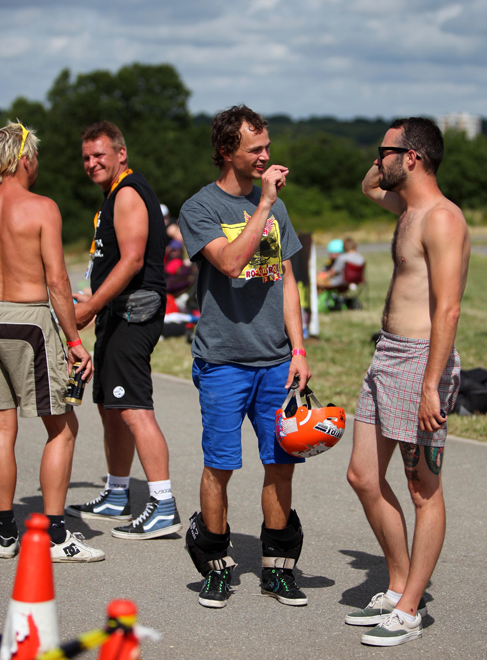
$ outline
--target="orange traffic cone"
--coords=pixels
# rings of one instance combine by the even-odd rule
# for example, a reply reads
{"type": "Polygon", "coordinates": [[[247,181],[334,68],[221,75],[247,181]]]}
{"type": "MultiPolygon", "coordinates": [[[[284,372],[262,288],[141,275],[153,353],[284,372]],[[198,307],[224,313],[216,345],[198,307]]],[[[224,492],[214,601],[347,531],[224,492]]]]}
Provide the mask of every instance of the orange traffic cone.
{"type": "Polygon", "coordinates": [[[41,514],[33,514],[26,522],[27,531],[22,538],[17,570],[0,650],[0,660],[30,660],[40,653],[59,645],[59,639],[51,557],[50,553],[51,541],[47,531],[49,524],[48,518],[41,514]]]}
{"type": "Polygon", "coordinates": [[[97,660],[134,660],[139,657],[139,640],[133,632],[133,628],[137,621],[137,607],[133,602],[126,600],[116,600],[109,603],[107,608],[108,622],[108,629],[119,626],[122,626],[111,634],[109,639],[102,646],[97,660]]]}

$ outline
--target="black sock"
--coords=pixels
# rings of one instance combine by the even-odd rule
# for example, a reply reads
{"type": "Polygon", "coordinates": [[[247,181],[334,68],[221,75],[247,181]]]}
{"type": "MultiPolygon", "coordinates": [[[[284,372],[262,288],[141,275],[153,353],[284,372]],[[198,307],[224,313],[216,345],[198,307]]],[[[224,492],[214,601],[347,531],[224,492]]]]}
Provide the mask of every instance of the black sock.
{"type": "Polygon", "coordinates": [[[47,531],[48,531],[52,542],[58,544],[63,543],[66,539],[66,535],[65,522],[64,515],[47,515],[48,518],[51,524],[47,531]]]}
{"type": "Polygon", "coordinates": [[[13,512],[13,510],[7,510],[5,511],[0,511],[0,534],[3,538],[18,537],[18,531],[13,512]]]}

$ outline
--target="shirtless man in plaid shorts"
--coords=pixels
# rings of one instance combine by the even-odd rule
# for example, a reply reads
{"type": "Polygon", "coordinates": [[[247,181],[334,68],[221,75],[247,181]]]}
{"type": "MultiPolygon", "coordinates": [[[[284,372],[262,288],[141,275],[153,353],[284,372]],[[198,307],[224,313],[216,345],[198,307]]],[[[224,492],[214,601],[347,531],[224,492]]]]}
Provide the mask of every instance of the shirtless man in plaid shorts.
{"type": "Polygon", "coordinates": [[[346,623],[353,625],[378,625],[362,635],[362,643],[380,646],[394,646],[422,635],[422,617],[427,612],[423,596],[439,557],[445,534],[445,511],[441,482],[441,470],[447,427],[447,415],[453,408],[459,385],[460,361],[454,345],[462,295],[466,284],[470,246],[467,224],[459,208],[443,196],[437,185],[436,173],[443,157],[443,140],[440,130],[429,120],[421,118],[396,120],[386,133],[376,160],[364,179],[363,192],[381,206],[399,215],[392,246],[394,270],[386,300],[382,322],[383,327],[371,366],[365,378],[356,411],[353,449],[347,477],[362,503],[368,520],[384,552],[389,572],[389,590],[374,596],[365,609],[347,614],[346,623]],[[408,552],[406,524],[401,507],[386,478],[386,472],[397,443],[400,448],[416,517],[411,557],[408,552]]]}

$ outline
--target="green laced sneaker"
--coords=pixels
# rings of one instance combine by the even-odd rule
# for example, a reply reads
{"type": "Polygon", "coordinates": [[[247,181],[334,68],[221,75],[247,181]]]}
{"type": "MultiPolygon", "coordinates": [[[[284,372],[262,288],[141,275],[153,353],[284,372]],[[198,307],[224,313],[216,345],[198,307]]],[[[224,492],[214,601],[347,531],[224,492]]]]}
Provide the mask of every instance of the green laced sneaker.
{"type": "Polygon", "coordinates": [[[293,606],[304,606],[308,604],[308,600],[306,596],[298,587],[295,581],[293,571],[289,569],[271,568],[264,568],[262,572],[261,593],[275,598],[281,603],[293,606]]]}
{"type": "Polygon", "coordinates": [[[203,607],[222,608],[226,606],[229,595],[231,580],[231,570],[227,568],[222,571],[211,570],[206,577],[205,582],[199,596],[199,602],[203,607]]]}

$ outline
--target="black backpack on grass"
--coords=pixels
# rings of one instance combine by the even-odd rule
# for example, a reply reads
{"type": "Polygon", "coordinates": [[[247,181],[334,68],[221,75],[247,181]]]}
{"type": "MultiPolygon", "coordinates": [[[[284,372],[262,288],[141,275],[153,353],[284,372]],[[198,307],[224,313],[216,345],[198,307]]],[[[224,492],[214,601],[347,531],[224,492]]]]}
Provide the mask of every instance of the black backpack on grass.
{"type": "Polygon", "coordinates": [[[461,370],[460,387],[458,396],[452,413],[463,415],[476,414],[478,413],[483,414],[487,413],[487,370],[482,368],[477,368],[470,370],[461,370]]]}

